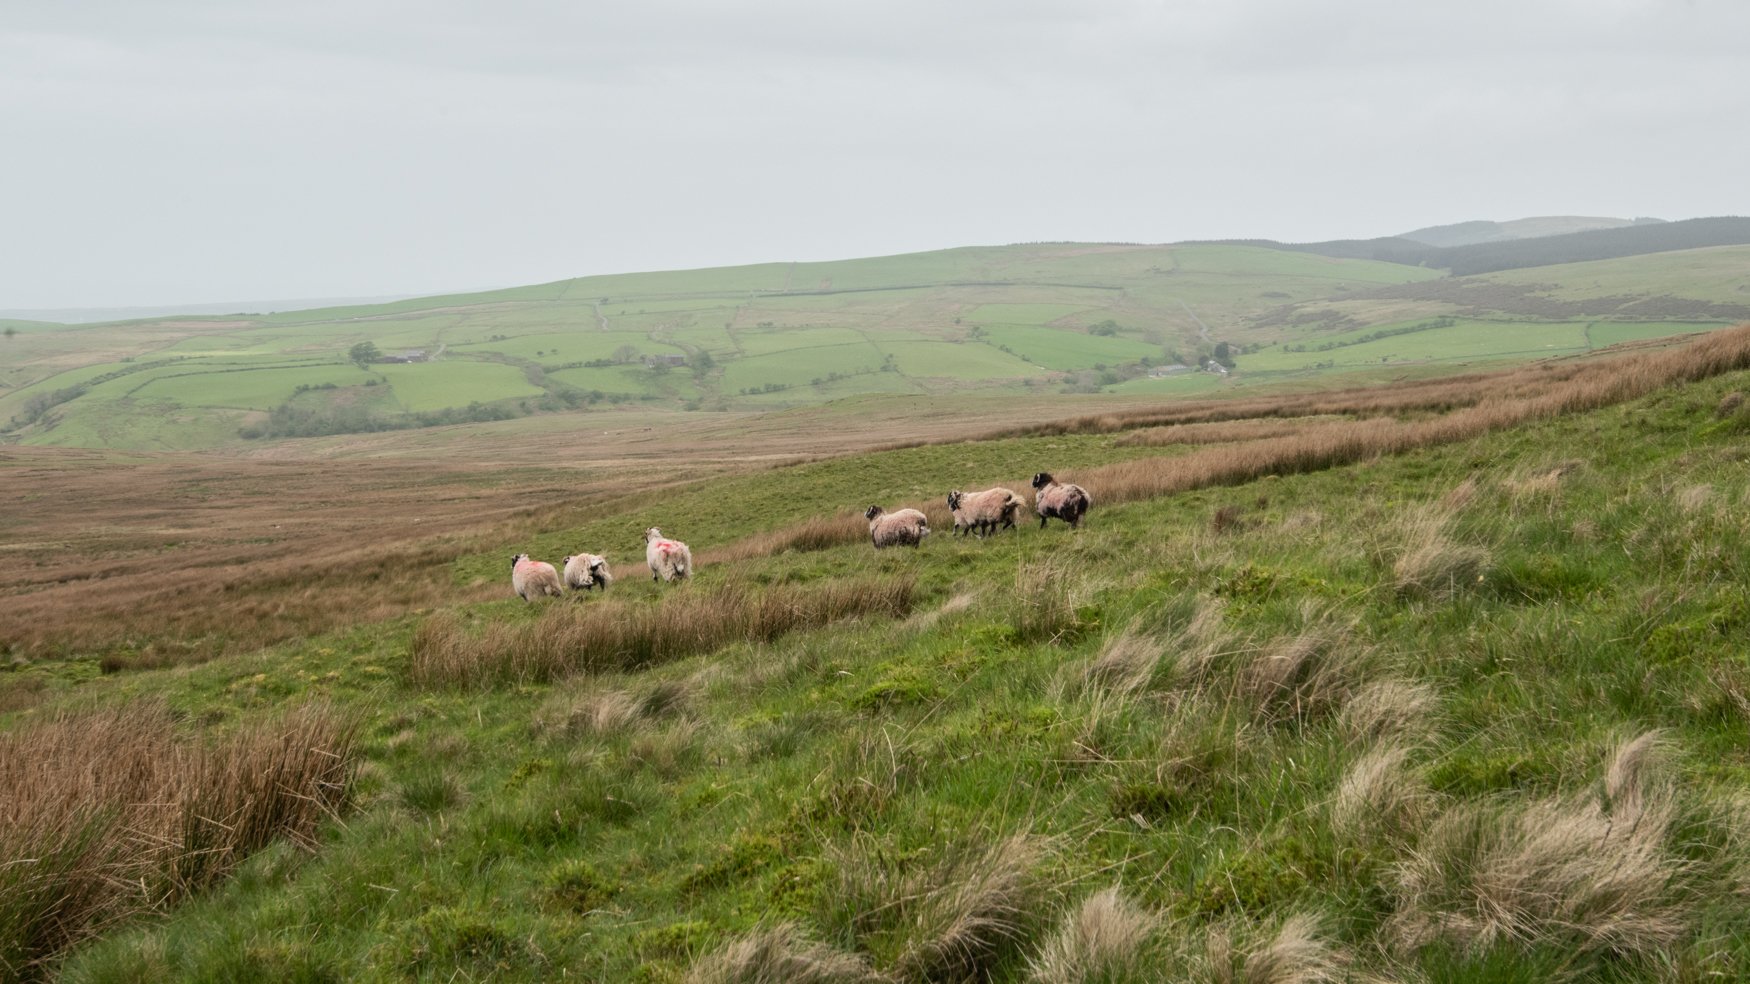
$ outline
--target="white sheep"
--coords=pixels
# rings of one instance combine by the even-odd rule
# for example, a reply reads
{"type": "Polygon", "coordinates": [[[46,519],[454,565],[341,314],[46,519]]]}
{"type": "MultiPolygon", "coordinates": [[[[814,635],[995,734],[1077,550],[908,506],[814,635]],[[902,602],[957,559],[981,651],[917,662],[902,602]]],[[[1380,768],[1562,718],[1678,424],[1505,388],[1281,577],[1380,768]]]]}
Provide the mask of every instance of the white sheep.
{"type": "Polygon", "coordinates": [[[921,511],[909,508],[901,509],[889,514],[880,505],[871,505],[864,515],[870,522],[870,533],[873,546],[878,549],[894,545],[910,545],[917,548],[923,538],[931,532],[927,525],[927,518],[921,511]]]}
{"type": "Polygon", "coordinates": [[[955,530],[963,535],[976,529],[980,538],[999,529],[1014,528],[1016,515],[1025,500],[1009,489],[998,487],[975,493],[966,493],[956,490],[948,493],[947,502],[954,519],[955,530]]]}
{"type": "Polygon", "coordinates": [[[1080,520],[1091,507],[1091,498],[1085,490],[1078,485],[1058,483],[1049,473],[1039,472],[1032,478],[1032,487],[1036,490],[1035,508],[1040,518],[1041,529],[1045,527],[1049,518],[1060,518],[1073,528],[1079,527],[1080,520]]]}
{"type": "Polygon", "coordinates": [[[567,557],[563,561],[563,581],[569,588],[587,591],[598,586],[604,593],[613,580],[610,566],[605,556],[584,553],[567,557]]]}
{"type": "Polygon", "coordinates": [[[519,553],[512,557],[512,583],[515,593],[527,602],[532,602],[534,598],[543,596],[562,597],[563,589],[558,573],[551,564],[531,559],[528,555],[519,553]]]}
{"type": "Polygon", "coordinates": [[[691,575],[693,567],[690,549],[682,542],[665,538],[659,529],[653,527],[646,530],[647,552],[647,563],[653,574],[653,581],[660,579],[665,582],[671,582],[677,578],[684,579],[691,575]]]}

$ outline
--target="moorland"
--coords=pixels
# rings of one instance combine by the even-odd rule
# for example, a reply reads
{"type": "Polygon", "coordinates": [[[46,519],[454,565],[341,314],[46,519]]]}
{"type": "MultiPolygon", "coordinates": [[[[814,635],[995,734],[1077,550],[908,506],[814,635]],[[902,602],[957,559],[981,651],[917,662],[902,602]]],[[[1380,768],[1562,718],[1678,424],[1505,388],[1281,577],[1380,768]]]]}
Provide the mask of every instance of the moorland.
{"type": "Polygon", "coordinates": [[[1750,668],[1737,641],[1750,614],[1742,484],[1750,404],[1750,246],[1712,245],[1450,276],[1441,269],[1269,246],[1036,244],[865,260],[612,277],[363,308],[72,326],[12,322],[0,399],[7,569],[0,598],[0,975],[17,979],[932,981],[1702,980],[1750,975],[1750,668]],[[1026,484],[1041,469],[1088,487],[1096,504],[1083,530],[1028,523],[985,540],[951,537],[945,491],[1026,484]],[[525,605],[507,587],[512,551],[553,559],[585,549],[610,555],[619,578],[606,596],[525,605]],[[922,507],[937,531],[917,550],[871,550],[862,508],[922,507]],[[641,562],[643,528],[688,540],[701,564],[692,584],[653,585],[641,562]],[[360,342],[425,361],[350,361],[360,342]]]}

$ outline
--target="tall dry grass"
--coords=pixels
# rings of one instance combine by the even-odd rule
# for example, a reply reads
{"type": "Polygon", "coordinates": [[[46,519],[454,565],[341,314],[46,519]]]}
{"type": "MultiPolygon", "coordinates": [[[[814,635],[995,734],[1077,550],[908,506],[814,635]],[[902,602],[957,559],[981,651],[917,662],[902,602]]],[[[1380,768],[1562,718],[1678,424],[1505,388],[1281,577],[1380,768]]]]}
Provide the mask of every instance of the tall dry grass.
{"type": "Polygon", "coordinates": [[[178,735],[171,712],[162,703],[141,703],[125,707],[66,713],[0,733],[0,977],[26,979],[40,976],[57,953],[132,915],[161,910],[223,877],[249,854],[281,836],[307,845],[321,822],[346,806],[356,768],[358,720],[322,705],[310,705],[210,745],[178,735]]]}
{"type": "Polygon", "coordinates": [[[900,618],[911,610],[915,582],[906,576],[835,581],[813,586],[775,586],[756,591],[739,585],[671,592],[655,605],[609,599],[586,606],[552,606],[537,620],[514,623],[494,622],[476,630],[452,613],[430,617],[415,631],[410,652],[410,677],[419,687],[479,688],[503,683],[546,682],[575,672],[634,669],[711,651],[736,641],[765,642],[787,633],[861,616],[900,618]]]}
{"type": "Polygon", "coordinates": [[[1643,396],[1665,386],[1694,381],[1750,367],[1750,325],[1714,332],[1677,348],[1561,367],[1542,366],[1496,377],[1473,404],[1436,417],[1413,420],[1374,418],[1310,426],[1295,435],[1213,448],[1180,457],[1139,459],[1076,472],[1075,479],[1104,503],[1131,501],[1211,486],[1239,483],[1270,475],[1313,471],[1481,436],[1535,420],[1599,408],[1643,396]]]}
{"type": "Polygon", "coordinates": [[[969,842],[948,846],[929,864],[896,857],[874,837],[858,837],[849,845],[828,845],[826,852],[837,872],[836,882],[820,900],[823,922],[857,939],[862,948],[891,954],[883,971],[894,984],[986,980],[993,968],[1027,936],[1035,924],[1048,889],[1034,873],[1053,847],[1051,841],[1024,834],[1016,834],[986,843],[969,842]]]}
{"type": "Polygon", "coordinates": [[[1476,952],[1500,943],[1564,946],[1576,953],[1654,957],[1684,937],[1694,911],[1684,881],[1696,864],[1680,855],[1668,841],[1678,817],[1670,779],[1659,766],[1657,737],[1644,735],[1619,745],[1606,769],[1603,795],[1541,799],[1518,804],[1464,803],[1453,806],[1431,824],[1397,868],[1397,912],[1388,928],[1401,946],[1411,949],[1438,941],[1476,952]]]}
{"type": "Polygon", "coordinates": [[[1132,901],[1115,886],[1093,894],[1065,917],[1057,932],[1050,936],[1029,964],[1028,981],[1032,984],[1108,984],[1145,979],[1147,941],[1161,923],[1161,917],[1132,901]]]}
{"type": "MultiPolygon", "coordinates": [[[[1146,458],[1080,470],[1064,478],[1088,488],[1099,504],[1116,504],[1215,486],[1239,484],[1266,476],[1311,472],[1478,437],[1535,420],[1599,408],[1643,396],[1665,386],[1694,381],[1750,367],[1750,324],[1709,333],[1678,347],[1581,362],[1547,363],[1506,371],[1307,396],[1274,396],[1105,413],[984,433],[980,439],[1117,432],[1152,427],[1201,429],[1146,431],[1123,439],[1128,444],[1191,443],[1222,438],[1232,441],[1181,456],[1146,458]],[[1383,414],[1418,414],[1413,420],[1383,414]],[[1284,420],[1296,425],[1283,433],[1284,420]]],[[[822,549],[854,542],[868,532],[846,514],[762,533],[718,549],[712,557],[743,559],[789,549],[822,549]]],[[[948,528],[947,512],[934,504],[912,504],[926,512],[933,528],[948,528]]]]}
{"type": "Polygon", "coordinates": [[[1224,930],[1214,931],[1208,939],[1207,954],[1211,980],[1217,984],[1326,984],[1344,980],[1351,957],[1347,952],[1323,938],[1318,918],[1305,914],[1298,914],[1287,918],[1268,941],[1261,943],[1241,958],[1224,930]]]}
{"type": "Polygon", "coordinates": [[[879,984],[887,979],[872,970],[862,958],[807,939],[795,925],[787,923],[755,930],[698,961],[685,976],[686,984],[879,984]]]}

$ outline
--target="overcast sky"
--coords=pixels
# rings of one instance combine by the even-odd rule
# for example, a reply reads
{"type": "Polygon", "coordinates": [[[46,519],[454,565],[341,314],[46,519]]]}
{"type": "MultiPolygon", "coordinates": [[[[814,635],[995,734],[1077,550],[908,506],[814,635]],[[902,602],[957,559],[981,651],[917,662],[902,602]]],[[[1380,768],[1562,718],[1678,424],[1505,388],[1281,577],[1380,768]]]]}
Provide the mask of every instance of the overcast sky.
{"type": "Polygon", "coordinates": [[[1750,4],[1739,0],[1465,0],[1434,5],[1393,0],[1110,0],[885,0],[879,3],[376,0],[2,0],[0,23],[0,308],[46,308],[415,293],[532,283],[583,274],[872,255],[954,246],[1040,240],[1144,241],[1248,237],[1304,240],[1381,235],[1465,219],[1574,214],[1676,218],[1750,213],[1750,4]]]}

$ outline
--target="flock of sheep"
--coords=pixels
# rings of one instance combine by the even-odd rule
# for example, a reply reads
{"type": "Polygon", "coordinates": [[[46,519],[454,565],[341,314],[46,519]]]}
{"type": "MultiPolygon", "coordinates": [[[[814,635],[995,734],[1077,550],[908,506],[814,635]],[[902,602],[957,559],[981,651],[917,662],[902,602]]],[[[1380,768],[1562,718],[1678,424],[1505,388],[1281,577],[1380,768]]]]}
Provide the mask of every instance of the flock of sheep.
{"type": "MultiPolygon", "coordinates": [[[[561,570],[519,552],[512,559],[512,585],[516,594],[527,602],[543,596],[561,597],[567,588],[585,591],[598,587],[605,592],[613,578],[606,556],[585,553],[564,557],[561,570]]],[[[1016,518],[1026,499],[1009,489],[998,487],[975,493],[949,491],[947,501],[957,534],[975,533],[982,538],[1000,530],[1016,528],[1016,518]]],[[[1050,473],[1042,472],[1033,476],[1034,506],[1042,528],[1054,517],[1076,528],[1093,503],[1088,493],[1078,485],[1057,482],[1050,473]]],[[[904,508],[890,513],[877,504],[866,511],[872,545],[877,549],[898,545],[917,547],[930,531],[925,514],[916,509],[904,508]]],[[[663,536],[659,528],[646,529],[646,559],[654,581],[670,582],[690,577],[694,566],[687,544],[663,536]]]]}

